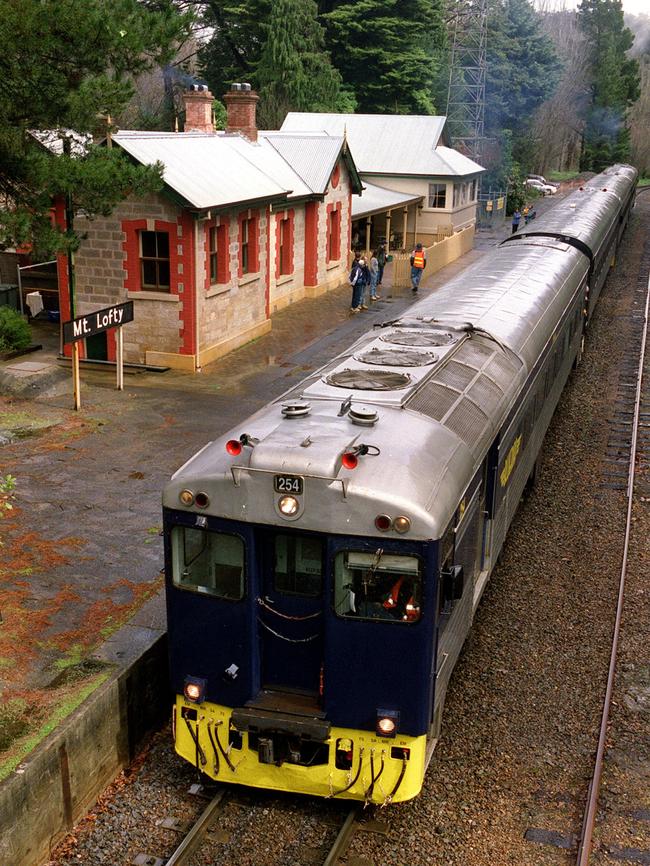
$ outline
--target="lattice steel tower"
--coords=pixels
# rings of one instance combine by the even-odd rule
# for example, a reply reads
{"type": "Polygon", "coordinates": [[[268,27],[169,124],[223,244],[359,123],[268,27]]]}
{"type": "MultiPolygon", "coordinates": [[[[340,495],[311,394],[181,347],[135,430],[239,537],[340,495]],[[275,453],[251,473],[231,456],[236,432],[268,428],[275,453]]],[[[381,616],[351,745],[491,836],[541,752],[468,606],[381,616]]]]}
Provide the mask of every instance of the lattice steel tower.
{"type": "Polygon", "coordinates": [[[450,34],[452,38],[452,47],[447,104],[448,124],[453,146],[481,164],[484,135],[487,24],[488,0],[452,0],[450,7],[453,16],[450,22],[450,34]]]}

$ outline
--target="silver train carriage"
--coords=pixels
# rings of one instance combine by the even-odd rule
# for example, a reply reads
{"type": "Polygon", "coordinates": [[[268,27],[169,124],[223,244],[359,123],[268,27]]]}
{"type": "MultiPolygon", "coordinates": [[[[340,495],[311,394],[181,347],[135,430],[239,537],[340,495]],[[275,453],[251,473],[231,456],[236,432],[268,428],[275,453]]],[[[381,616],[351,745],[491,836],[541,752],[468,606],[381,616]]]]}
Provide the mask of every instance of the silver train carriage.
{"type": "Polygon", "coordinates": [[[580,355],[584,326],[612,260],[633,203],[636,171],[626,165],[607,170],[400,317],[372,330],[302,384],[204,448],[177,471],[163,493],[169,634],[176,751],[205,774],[219,781],[379,803],[406,800],[418,794],[437,737],[449,679],[526,484],[533,474],[544,436],[569,374],[580,355]]]}

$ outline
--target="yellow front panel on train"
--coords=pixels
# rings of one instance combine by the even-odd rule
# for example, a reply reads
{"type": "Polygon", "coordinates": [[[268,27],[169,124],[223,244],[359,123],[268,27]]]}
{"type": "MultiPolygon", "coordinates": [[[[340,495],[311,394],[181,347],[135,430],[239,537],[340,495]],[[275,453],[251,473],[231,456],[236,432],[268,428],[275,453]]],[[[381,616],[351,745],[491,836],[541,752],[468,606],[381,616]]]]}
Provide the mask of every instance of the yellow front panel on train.
{"type": "Polygon", "coordinates": [[[175,747],[178,754],[214,780],[268,789],[384,804],[409,800],[420,792],[426,764],[426,736],[412,737],[398,735],[394,738],[381,738],[372,732],[333,727],[326,745],[328,749],[327,763],[305,766],[286,761],[280,764],[260,762],[258,751],[249,746],[249,733],[241,733],[241,748],[228,748],[231,709],[214,703],[191,704],[181,696],[177,696],[175,708],[175,747]],[[339,769],[336,765],[336,745],[350,741],[352,756],[350,769],[339,769]]]}

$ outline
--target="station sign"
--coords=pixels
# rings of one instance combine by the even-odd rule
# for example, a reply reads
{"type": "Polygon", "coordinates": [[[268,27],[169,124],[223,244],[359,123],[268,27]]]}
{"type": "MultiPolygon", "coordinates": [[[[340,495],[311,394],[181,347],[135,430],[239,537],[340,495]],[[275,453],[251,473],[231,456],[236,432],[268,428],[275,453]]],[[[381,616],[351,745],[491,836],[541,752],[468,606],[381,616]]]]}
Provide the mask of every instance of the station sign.
{"type": "Polygon", "coordinates": [[[134,307],[133,300],[99,310],[63,323],[63,339],[66,344],[73,343],[113,328],[119,328],[134,319],[134,307]]]}

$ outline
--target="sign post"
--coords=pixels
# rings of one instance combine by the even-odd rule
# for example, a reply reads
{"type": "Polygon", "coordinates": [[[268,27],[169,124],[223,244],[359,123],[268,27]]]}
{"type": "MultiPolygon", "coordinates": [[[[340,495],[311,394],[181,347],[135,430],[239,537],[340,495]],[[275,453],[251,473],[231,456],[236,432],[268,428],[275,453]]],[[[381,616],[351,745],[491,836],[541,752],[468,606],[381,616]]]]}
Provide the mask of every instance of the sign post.
{"type": "Polygon", "coordinates": [[[80,340],[103,332],[113,328],[117,328],[117,390],[123,390],[123,343],[122,326],[134,320],[133,301],[123,303],[99,310],[63,323],[63,340],[66,345],[72,343],[72,359],[74,402],[76,411],[80,408],[79,349],[78,344],[80,340]]]}

